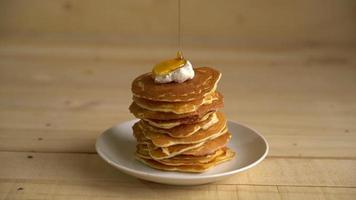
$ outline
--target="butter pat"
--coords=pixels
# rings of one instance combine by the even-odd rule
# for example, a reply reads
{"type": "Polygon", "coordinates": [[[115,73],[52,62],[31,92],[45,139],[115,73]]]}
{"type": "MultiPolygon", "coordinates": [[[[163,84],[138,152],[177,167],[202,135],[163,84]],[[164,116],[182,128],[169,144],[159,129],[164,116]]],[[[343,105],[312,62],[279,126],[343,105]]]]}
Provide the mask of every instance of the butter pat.
{"type": "Polygon", "coordinates": [[[153,80],[157,83],[167,83],[174,82],[181,83],[187,81],[185,80],[193,79],[195,74],[191,63],[187,60],[185,64],[183,66],[172,71],[167,74],[160,75],[156,75],[153,80]]]}

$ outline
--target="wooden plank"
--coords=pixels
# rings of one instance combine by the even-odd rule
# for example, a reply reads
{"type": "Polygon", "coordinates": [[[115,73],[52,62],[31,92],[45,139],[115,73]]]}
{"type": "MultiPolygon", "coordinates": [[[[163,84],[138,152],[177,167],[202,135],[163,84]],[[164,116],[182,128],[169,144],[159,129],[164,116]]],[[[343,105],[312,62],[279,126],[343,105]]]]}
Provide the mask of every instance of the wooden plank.
{"type": "Polygon", "coordinates": [[[16,198],[20,199],[24,198],[45,199],[49,198],[60,199],[141,199],[180,199],[184,198],[213,199],[236,199],[235,186],[223,186],[209,185],[189,187],[179,187],[155,184],[147,182],[142,182],[134,184],[103,181],[76,181],[72,182],[64,181],[21,181],[16,182],[7,194],[8,199],[16,198]],[[17,188],[24,188],[18,192],[17,188]]]}
{"type": "MultiPolygon", "coordinates": [[[[184,44],[193,43],[206,46],[210,44],[221,45],[277,45],[282,46],[307,44],[311,46],[322,44],[355,44],[354,8],[355,2],[351,0],[331,1],[316,0],[312,1],[305,0],[288,3],[282,0],[276,0],[272,3],[256,1],[243,1],[227,0],[223,3],[212,1],[195,0],[182,2],[182,29],[184,44]],[[326,10],[329,15],[324,15],[326,10]]],[[[168,0],[163,3],[159,1],[129,1],[107,0],[99,4],[92,0],[67,1],[61,0],[46,2],[35,0],[26,1],[16,0],[10,1],[1,1],[0,8],[0,34],[8,36],[14,35],[34,37],[39,40],[55,38],[65,40],[80,40],[110,43],[114,42],[126,44],[146,43],[153,44],[165,44],[176,45],[177,0],[168,0]]]]}
{"type": "Polygon", "coordinates": [[[281,200],[281,194],[279,194],[278,187],[276,186],[259,186],[253,185],[255,186],[247,185],[236,185],[236,193],[238,194],[238,198],[236,199],[246,199],[257,200],[270,199],[274,199],[278,200],[279,199],[281,200]]]}
{"type": "Polygon", "coordinates": [[[248,199],[303,199],[316,199],[327,200],[332,199],[353,200],[356,196],[356,188],[311,187],[275,186],[234,185],[208,185],[184,187],[161,185],[143,181],[135,183],[130,183],[114,182],[99,180],[72,181],[40,180],[0,180],[0,199],[69,199],[148,199],[219,199],[223,200],[248,199]]]}
{"type": "MultiPolygon", "coordinates": [[[[94,144],[97,136],[108,127],[121,121],[133,119],[123,107],[121,112],[108,113],[105,111],[95,111],[95,116],[90,112],[75,113],[52,110],[42,112],[25,110],[21,111],[2,111],[3,116],[0,130],[1,136],[0,148],[3,150],[55,152],[94,152],[94,144]]],[[[267,138],[271,146],[270,156],[296,156],[301,157],[305,156],[334,157],[355,157],[355,137],[353,128],[345,130],[341,124],[352,125],[352,121],[335,125],[331,128],[324,131],[319,131],[326,126],[321,123],[311,125],[308,130],[302,130],[305,124],[294,125],[288,122],[281,122],[277,124],[272,119],[266,120],[275,115],[269,114],[259,115],[259,119],[257,122],[255,115],[249,116],[242,112],[236,118],[240,123],[244,119],[243,123],[247,124],[260,130],[267,138]]],[[[306,118],[311,123],[314,119],[306,118]]]]}
{"type": "Polygon", "coordinates": [[[281,186],[277,186],[281,199],[289,199],[294,200],[301,199],[305,200],[324,199],[338,199],[336,200],[343,199],[355,199],[356,195],[356,188],[344,188],[316,187],[295,187],[281,186]]]}
{"type": "MultiPolygon", "coordinates": [[[[95,154],[38,153],[6,152],[0,152],[0,160],[3,160],[0,172],[0,179],[23,179],[30,180],[34,179],[43,180],[102,180],[129,183],[138,183],[140,180],[121,173],[103,161],[95,154]]],[[[356,187],[356,160],[328,159],[303,159],[281,158],[268,158],[259,165],[245,172],[238,174],[216,184],[264,185],[271,186],[277,185],[284,186],[292,186],[345,187],[356,187]]]]}
{"type": "MultiPolygon", "coordinates": [[[[143,50],[128,49],[103,48],[102,52],[92,47],[86,51],[82,48],[75,48],[67,54],[62,54],[70,49],[54,49],[52,56],[45,47],[22,48],[15,45],[14,49],[0,48],[2,58],[0,62],[0,150],[11,151],[74,152],[94,152],[94,143],[97,136],[104,130],[116,123],[134,118],[127,110],[131,100],[130,83],[136,75],[148,70],[154,61],[146,55],[142,61],[136,61],[137,52],[144,54],[143,50]],[[104,58],[98,60],[92,59],[97,51],[104,58]],[[123,76],[122,69],[127,69],[123,76]],[[114,57],[117,51],[119,58],[114,57]]],[[[252,51],[242,53],[226,49],[215,54],[216,58],[210,58],[211,50],[195,50],[190,53],[202,63],[216,63],[213,59],[219,60],[219,69],[224,73],[220,88],[225,97],[225,111],[229,119],[247,124],[262,132],[271,144],[270,156],[327,157],[347,157],[354,158],[356,154],[356,137],[354,133],[356,129],[356,94],[356,79],[355,60],[350,51],[323,50],[309,51],[289,51],[280,53],[252,51]]],[[[164,49],[156,48],[155,53],[149,53],[157,59],[164,49]]]]}

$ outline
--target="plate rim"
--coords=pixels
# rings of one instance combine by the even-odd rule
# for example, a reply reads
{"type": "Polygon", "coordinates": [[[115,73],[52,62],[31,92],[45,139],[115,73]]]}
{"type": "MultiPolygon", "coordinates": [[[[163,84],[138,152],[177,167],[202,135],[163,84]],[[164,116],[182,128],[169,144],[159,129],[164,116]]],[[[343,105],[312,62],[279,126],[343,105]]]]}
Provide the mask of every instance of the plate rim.
{"type": "MultiPolygon", "coordinates": [[[[122,165],[119,165],[118,163],[111,160],[98,149],[100,148],[98,144],[99,139],[108,131],[113,128],[121,125],[133,122],[138,121],[137,119],[132,119],[134,120],[125,121],[117,124],[109,128],[103,132],[97,137],[95,145],[95,149],[98,155],[104,160],[112,166],[124,172],[128,173],[132,175],[134,174],[138,176],[143,176],[153,178],[169,179],[180,180],[192,180],[207,179],[214,178],[223,177],[235,174],[244,171],[253,167],[260,163],[265,159],[269,152],[269,145],[267,141],[263,135],[258,131],[256,129],[252,128],[247,125],[229,120],[228,122],[251,130],[261,138],[266,146],[265,153],[260,157],[252,163],[244,167],[237,169],[225,172],[214,174],[199,174],[199,176],[195,176],[187,177],[183,176],[179,177],[180,176],[171,177],[163,176],[139,170],[132,169],[122,165]]],[[[183,171],[182,175],[188,175],[193,173],[184,173],[183,171]]]]}

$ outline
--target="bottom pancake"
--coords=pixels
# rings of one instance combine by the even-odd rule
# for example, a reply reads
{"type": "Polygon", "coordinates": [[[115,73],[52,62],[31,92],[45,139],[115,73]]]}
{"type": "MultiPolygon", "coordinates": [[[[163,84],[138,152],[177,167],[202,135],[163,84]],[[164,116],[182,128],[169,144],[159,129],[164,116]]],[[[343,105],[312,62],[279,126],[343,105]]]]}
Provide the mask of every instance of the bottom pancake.
{"type": "Polygon", "coordinates": [[[163,164],[159,162],[152,159],[140,158],[142,157],[136,156],[136,159],[149,166],[153,168],[168,171],[190,172],[196,173],[200,173],[206,171],[212,167],[213,167],[223,162],[230,160],[235,156],[234,152],[227,148],[225,152],[221,155],[216,157],[215,159],[210,162],[202,164],[190,165],[183,165],[175,166],[163,164]]]}
{"type": "MultiPolygon", "coordinates": [[[[225,153],[226,149],[226,147],[222,147],[224,148],[219,149],[213,153],[208,155],[201,156],[181,155],[176,156],[171,158],[159,160],[155,160],[163,164],[168,165],[176,166],[183,165],[191,165],[208,163],[212,161],[217,157],[220,156],[225,153]]],[[[152,159],[149,154],[148,146],[143,144],[141,144],[136,146],[136,156],[147,159],[152,159]]]]}
{"type": "Polygon", "coordinates": [[[159,160],[173,157],[179,155],[184,155],[201,156],[208,155],[213,153],[219,149],[225,146],[230,139],[232,134],[228,133],[228,132],[212,140],[207,141],[202,143],[192,144],[185,144],[175,145],[168,147],[159,148],[155,148],[155,146],[151,144],[148,145],[149,151],[150,156],[156,160],[159,160]]]}

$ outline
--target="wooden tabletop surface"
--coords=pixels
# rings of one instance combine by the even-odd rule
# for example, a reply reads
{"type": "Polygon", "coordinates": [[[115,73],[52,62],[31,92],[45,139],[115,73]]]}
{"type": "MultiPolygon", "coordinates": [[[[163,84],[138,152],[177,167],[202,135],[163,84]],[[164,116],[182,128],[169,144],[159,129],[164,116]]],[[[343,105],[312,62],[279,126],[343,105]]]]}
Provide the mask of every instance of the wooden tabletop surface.
{"type": "Polygon", "coordinates": [[[155,62],[174,55],[174,49],[162,47],[137,47],[85,45],[72,46],[57,44],[53,46],[42,44],[19,43],[10,45],[3,44],[0,48],[0,199],[182,199],[356,199],[356,50],[348,48],[320,48],[309,46],[295,48],[259,49],[221,49],[187,48],[184,53],[194,64],[212,66],[220,70],[223,74],[219,88],[225,97],[225,111],[229,119],[246,124],[260,131],[270,143],[270,153],[261,164],[245,172],[233,176],[223,181],[207,185],[184,187],[163,185],[143,181],[121,173],[106,163],[95,153],[94,143],[100,133],[113,125],[134,118],[127,110],[131,100],[130,87],[131,82],[137,75],[149,71],[155,62]]]}

